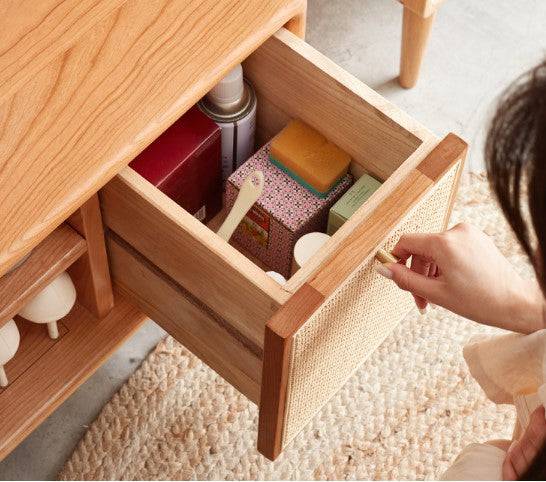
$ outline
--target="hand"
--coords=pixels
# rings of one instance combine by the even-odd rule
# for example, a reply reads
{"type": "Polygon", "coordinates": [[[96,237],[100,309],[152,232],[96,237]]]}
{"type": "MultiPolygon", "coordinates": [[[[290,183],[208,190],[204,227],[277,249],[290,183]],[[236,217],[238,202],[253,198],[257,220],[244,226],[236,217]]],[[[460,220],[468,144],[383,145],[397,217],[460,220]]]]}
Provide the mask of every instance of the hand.
{"type": "Polygon", "coordinates": [[[525,475],[534,460],[543,447],[546,442],[546,426],[545,411],[544,407],[538,407],[531,415],[529,424],[522,436],[518,440],[514,441],[508,450],[502,468],[503,480],[521,480],[525,475]]]}
{"type": "Polygon", "coordinates": [[[460,315],[478,322],[524,333],[528,333],[544,328],[543,297],[536,281],[524,280],[513,269],[507,260],[498,250],[490,238],[478,229],[468,224],[459,224],[446,232],[438,234],[404,234],[392,252],[402,261],[397,264],[376,265],[378,273],[391,279],[402,289],[412,292],[419,310],[424,310],[428,303],[433,303],[444,307],[460,315]],[[411,256],[411,268],[406,267],[405,263],[411,256]]]}

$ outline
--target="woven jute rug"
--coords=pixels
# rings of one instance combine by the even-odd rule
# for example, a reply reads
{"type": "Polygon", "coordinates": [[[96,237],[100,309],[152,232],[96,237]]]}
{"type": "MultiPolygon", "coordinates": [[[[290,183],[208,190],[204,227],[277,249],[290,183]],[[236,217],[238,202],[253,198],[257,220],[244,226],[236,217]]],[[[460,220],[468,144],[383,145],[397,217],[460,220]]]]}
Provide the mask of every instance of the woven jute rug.
{"type": "MultiPolygon", "coordinates": [[[[161,342],[106,406],[80,442],[60,474],[61,479],[429,479],[438,476],[467,444],[497,438],[510,438],[514,420],[513,407],[491,404],[470,375],[462,357],[462,347],[473,334],[495,331],[452,314],[438,307],[422,318],[414,309],[273,464],[255,451],[258,409],[170,336],[161,342]]],[[[478,175],[460,190],[453,221],[467,220],[487,232],[522,273],[530,275],[530,269],[489,193],[485,179],[478,175]]]]}

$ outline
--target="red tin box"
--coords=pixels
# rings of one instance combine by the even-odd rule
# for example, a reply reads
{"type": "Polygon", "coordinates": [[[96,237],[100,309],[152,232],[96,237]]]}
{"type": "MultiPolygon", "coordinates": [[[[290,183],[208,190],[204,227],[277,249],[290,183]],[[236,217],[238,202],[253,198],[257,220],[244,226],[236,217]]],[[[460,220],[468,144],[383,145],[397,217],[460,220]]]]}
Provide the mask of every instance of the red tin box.
{"type": "Polygon", "coordinates": [[[220,128],[196,107],[193,107],[179,119],[129,164],[132,168],[199,220],[207,222],[222,209],[221,151],[220,128]]]}

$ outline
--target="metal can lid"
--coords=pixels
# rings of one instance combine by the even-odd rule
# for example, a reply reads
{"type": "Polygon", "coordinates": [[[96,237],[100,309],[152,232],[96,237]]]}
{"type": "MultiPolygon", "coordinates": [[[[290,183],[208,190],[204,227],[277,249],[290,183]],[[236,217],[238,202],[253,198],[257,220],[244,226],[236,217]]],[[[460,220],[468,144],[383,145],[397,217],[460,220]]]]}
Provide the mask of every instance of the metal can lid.
{"type": "Polygon", "coordinates": [[[247,115],[252,109],[256,102],[256,97],[252,86],[244,78],[243,91],[243,96],[239,105],[226,109],[221,106],[215,104],[206,96],[201,99],[198,104],[199,109],[213,120],[222,123],[238,121],[247,115]]]}
{"type": "Polygon", "coordinates": [[[243,73],[242,66],[238,64],[221,80],[211,89],[207,95],[207,99],[213,104],[224,110],[232,110],[237,108],[243,99],[244,93],[243,73]]]}

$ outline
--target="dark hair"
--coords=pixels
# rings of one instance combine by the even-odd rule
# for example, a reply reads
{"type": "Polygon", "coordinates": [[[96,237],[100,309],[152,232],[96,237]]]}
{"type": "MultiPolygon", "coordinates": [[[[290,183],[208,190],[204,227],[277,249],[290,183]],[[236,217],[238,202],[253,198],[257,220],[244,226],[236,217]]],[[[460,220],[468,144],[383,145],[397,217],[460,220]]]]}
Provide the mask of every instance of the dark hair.
{"type": "MultiPolygon", "coordinates": [[[[543,292],[546,293],[546,106],[546,60],[521,77],[503,94],[488,133],[485,152],[489,182],[510,225],[533,265],[543,292]]],[[[522,475],[522,480],[546,480],[546,443],[539,452],[526,473],[522,475]]]]}
{"type": "Polygon", "coordinates": [[[543,291],[546,292],[546,271],[545,267],[546,239],[546,60],[518,79],[503,95],[489,130],[486,143],[486,162],[489,180],[505,215],[520,243],[532,262],[543,291]]]}

